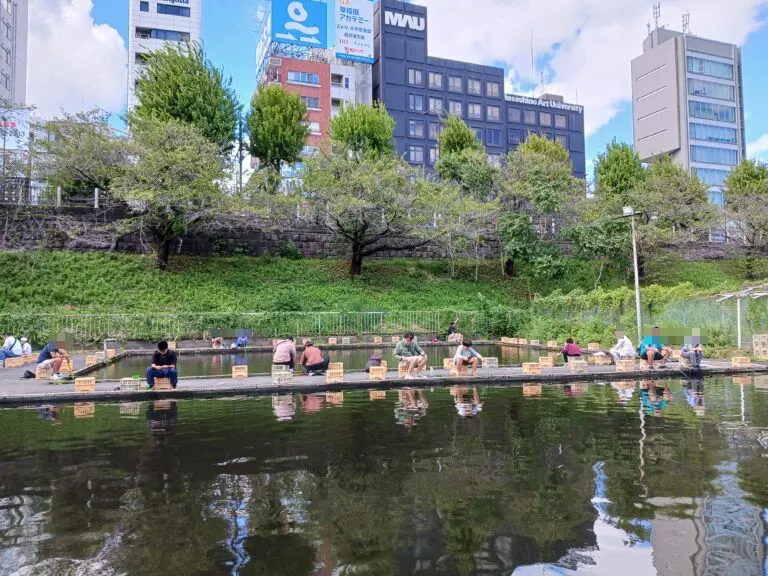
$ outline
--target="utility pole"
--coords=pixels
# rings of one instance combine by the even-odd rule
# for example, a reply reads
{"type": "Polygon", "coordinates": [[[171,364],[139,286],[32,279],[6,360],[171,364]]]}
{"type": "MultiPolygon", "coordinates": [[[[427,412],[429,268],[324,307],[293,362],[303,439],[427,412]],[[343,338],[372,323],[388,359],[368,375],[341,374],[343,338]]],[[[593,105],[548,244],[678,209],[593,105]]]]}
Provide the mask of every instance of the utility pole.
{"type": "Polygon", "coordinates": [[[238,138],[239,142],[238,147],[238,194],[242,194],[243,182],[243,133],[242,118],[240,115],[238,118],[238,138]]]}

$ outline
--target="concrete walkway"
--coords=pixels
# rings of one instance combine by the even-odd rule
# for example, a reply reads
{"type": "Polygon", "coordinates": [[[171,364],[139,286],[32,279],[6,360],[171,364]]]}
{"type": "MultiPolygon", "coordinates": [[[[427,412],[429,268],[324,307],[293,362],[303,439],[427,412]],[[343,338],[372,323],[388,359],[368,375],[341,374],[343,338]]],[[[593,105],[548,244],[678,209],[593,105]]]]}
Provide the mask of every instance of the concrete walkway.
{"type": "MultiPolygon", "coordinates": [[[[76,393],[73,381],[54,382],[20,379],[26,369],[34,370],[34,366],[16,369],[0,369],[0,406],[99,401],[128,401],[164,398],[182,398],[242,395],[269,395],[277,393],[307,393],[357,389],[418,388],[472,384],[489,385],[514,385],[598,380],[611,381],[647,379],[703,377],[713,375],[739,375],[748,377],[754,374],[768,374],[768,364],[753,364],[748,368],[732,368],[730,361],[706,360],[701,370],[695,371],[681,368],[674,361],[665,369],[645,370],[617,373],[614,366],[589,366],[588,374],[571,374],[568,367],[543,368],[539,376],[523,375],[521,367],[503,367],[496,369],[480,369],[478,377],[452,377],[442,369],[427,372],[428,379],[399,380],[396,371],[389,371],[386,381],[370,381],[366,372],[347,372],[343,382],[326,385],[324,377],[297,376],[290,385],[274,386],[269,376],[259,375],[240,380],[224,377],[204,377],[181,379],[176,390],[167,392],[143,391],[121,392],[117,381],[97,382],[96,393],[76,393]]],[[[76,365],[82,365],[84,359],[75,357],[76,365]]]]}

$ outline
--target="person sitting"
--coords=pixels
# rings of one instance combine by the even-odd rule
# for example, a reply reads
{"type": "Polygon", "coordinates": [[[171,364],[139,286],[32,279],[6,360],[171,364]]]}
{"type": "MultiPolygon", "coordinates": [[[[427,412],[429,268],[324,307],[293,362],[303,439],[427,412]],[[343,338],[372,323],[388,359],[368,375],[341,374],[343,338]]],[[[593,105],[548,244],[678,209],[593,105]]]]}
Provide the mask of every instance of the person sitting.
{"type": "Polygon", "coordinates": [[[703,350],[700,343],[696,343],[695,345],[686,344],[682,346],[681,357],[686,359],[690,362],[690,367],[697,370],[701,368],[701,362],[703,355],[703,350]]]}
{"type": "Polygon", "coordinates": [[[291,370],[295,369],[296,350],[293,337],[291,336],[286,336],[286,337],[277,342],[273,350],[273,366],[281,365],[286,366],[291,370]]]}
{"type": "Polygon", "coordinates": [[[48,343],[41,351],[38,356],[36,364],[38,368],[51,368],[53,372],[51,379],[57,380],[63,377],[60,370],[64,360],[70,358],[66,351],[57,347],[55,343],[48,343]]]}
{"type": "Polygon", "coordinates": [[[304,349],[299,360],[299,364],[303,365],[310,376],[320,375],[325,374],[331,359],[323,355],[319,347],[315,346],[312,341],[307,341],[304,346],[304,349]]]}
{"type": "Polygon", "coordinates": [[[624,333],[624,332],[620,330],[616,332],[617,343],[609,351],[615,362],[623,358],[634,358],[636,354],[635,349],[632,343],[624,333]]]}
{"type": "Polygon", "coordinates": [[[641,358],[647,361],[647,365],[649,369],[655,369],[655,362],[660,360],[660,368],[666,368],[666,363],[671,351],[664,344],[661,335],[660,327],[653,327],[651,335],[643,337],[639,346],[639,354],[641,358]]]}
{"type": "Polygon", "coordinates": [[[468,339],[464,339],[463,343],[459,345],[453,359],[453,363],[457,366],[471,366],[472,370],[472,376],[476,376],[479,363],[484,359],[477,351],[475,351],[472,346],[472,341],[468,339]]]}
{"type": "Polygon", "coordinates": [[[249,344],[249,338],[245,336],[238,336],[233,345],[233,347],[240,348],[246,348],[249,344]]]}
{"type": "Polygon", "coordinates": [[[22,354],[26,356],[27,355],[31,355],[32,353],[32,348],[28,341],[29,340],[25,337],[21,337],[22,349],[22,354]]]}
{"type": "Polygon", "coordinates": [[[400,341],[396,346],[394,355],[397,360],[405,363],[405,379],[413,379],[415,376],[420,378],[425,377],[422,373],[427,364],[427,357],[422,348],[418,345],[412,332],[406,332],[404,335],[404,340],[400,341]]]}
{"type": "Polygon", "coordinates": [[[0,348],[0,361],[2,361],[4,367],[6,358],[16,358],[22,356],[22,346],[21,342],[9,333],[4,333],[4,342],[2,348],[0,348]]]}
{"type": "Polygon", "coordinates": [[[573,338],[568,338],[564,346],[561,351],[565,362],[569,362],[569,358],[581,358],[582,352],[579,346],[575,344],[573,338]]]}
{"type": "Polygon", "coordinates": [[[151,366],[146,370],[146,377],[149,389],[153,389],[156,377],[169,378],[171,385],[174,389],[177,387],[178,378],[177,363],[177,355],[175,351],[169,349],[168,341],[160,341],[157,346],[157,350],[153,353],[151,366]]]}
{"type": "Polygon", "coordinates": [[[383,358],[381,354],[374,354],[366,361],[365,373],[369,373],[371,367],[378,367],[382,365],[383,358]]]}
{"type": "Polygon", "coordinates": [[[223,338],[220,336],[211,339],[211,345],[213,349],[221,349],[223,346],[223,338]]]}

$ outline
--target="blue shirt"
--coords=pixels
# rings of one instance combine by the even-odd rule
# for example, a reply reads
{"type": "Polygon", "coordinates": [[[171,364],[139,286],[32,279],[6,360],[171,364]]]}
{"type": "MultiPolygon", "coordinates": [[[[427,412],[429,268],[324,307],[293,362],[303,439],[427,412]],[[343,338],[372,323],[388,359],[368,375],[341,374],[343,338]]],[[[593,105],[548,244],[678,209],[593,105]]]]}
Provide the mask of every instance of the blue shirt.
{"type": "Polygon", "coordinates": [[[646,349],[650,347],[660,349],[664,346],[660,336],[654,336],[651,335],[643,337],[639,345],[641,357],[646,355],[646,349]]]}

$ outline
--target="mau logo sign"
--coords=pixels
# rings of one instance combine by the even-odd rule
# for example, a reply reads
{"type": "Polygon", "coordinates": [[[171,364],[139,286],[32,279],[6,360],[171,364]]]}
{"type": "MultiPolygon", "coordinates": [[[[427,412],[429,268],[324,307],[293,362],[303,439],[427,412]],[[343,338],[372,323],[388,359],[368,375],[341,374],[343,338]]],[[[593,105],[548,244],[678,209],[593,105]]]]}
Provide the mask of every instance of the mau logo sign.
{"type": "Polygon", "coordinates": [[[391,12],[387,10],[385,13],[385,24],[402,28],[408,28],[417,31],[424,31],[425,27],[425,17],[408,14],[391,12]]]}

